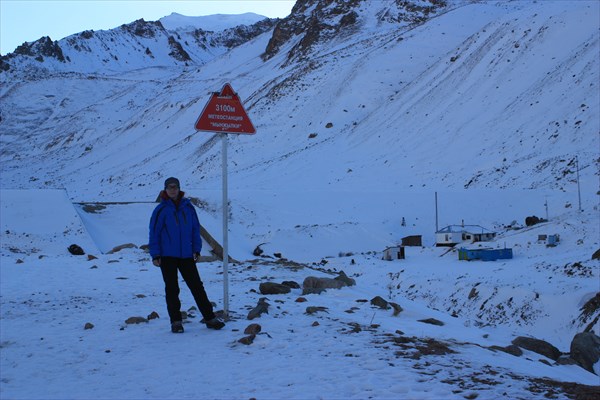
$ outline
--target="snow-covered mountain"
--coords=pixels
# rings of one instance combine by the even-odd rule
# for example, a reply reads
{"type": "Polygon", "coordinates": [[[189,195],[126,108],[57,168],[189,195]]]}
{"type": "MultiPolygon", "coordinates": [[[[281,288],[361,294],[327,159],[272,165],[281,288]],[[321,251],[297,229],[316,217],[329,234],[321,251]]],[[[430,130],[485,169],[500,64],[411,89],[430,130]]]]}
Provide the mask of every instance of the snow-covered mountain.
{"type": "Polygon", "coordinates": [[[359,2],[299,1],[290,15],[269,32],[270,20],[214,34],[250,29],[254,33],[207,41],[189,32],[187,38],[173,36],[158,22],[139,21],[108,31],[79,33],[56,43],[43,39],[2,59],[11,68],[2,73],[2,159],[4,184],[22,183],[36,187],[70,187],[77,181],[77,197],[113,197],[121,191],[103,187],[102,182],[115,180],[133,190],[126,195],[147,197],[157,179],[170,171],[188,171],[190,182],[220,177],[220,147],[211,135],[194,133],[193,125],[209,94],[230,82],[244,100],[259,133],[253,137],[231,137],[235,156],[230,170],[234,186],[313,188],[352,187],[401,189],[447,187],[460,188],[542,188],[572,191],[576,188],[576,155],[579,163],[582,195],[596,204],[598,185],[598,137],[599,127],[597,3],[593,1],[567,2],[408,2],[363,1],[359,2]]]}
{"type": "Polygon", "coordinates": [[[164,28],[170,31],[186,31],[196,29],[216,32],[237,27],[241,25],[251,26],[258,22],[265,20],[265,16],[260,15],[253,13],[236,14],[232,15],[226,14],[220,14],[205,16],[200,16],[194,17],[186,16],[176,13],[171,13],[170,15],[160,18],[159,20],[164,28]]]}
{"type": "Polygon", "coordinates": [[[35,76],[39,71],[88,73],[92,72],[115,73],[150,67],[193,65],[198,66],[271,29],[277,20],[251,13],[227,16],[219,15],[200,17],[187,17],[174,13],[157,21],[145,21],[141,19],[107,31],[96,31],[88,30],[54,42],[47,36],[33,42],[21,44],[14,52],[0,58],[0,70],[8,71],[15,75],[35,76]]]}
{"type": "MultiPolygon", "coordinates": [[[[591,255],[600,247],[599,185],[600,171],[600,5],[597,1],[327,0],[298,0],[290,15],[282,20],[241,20],[243,25],[211,30],[175,14],[155,22],[137,21],[108,31],[80,33],[56,42],[44,38],[0,59],[0,133],[1,189],[33,190],[36,200],[45,196],[37,190],[64,188],[73,203],[104,202],[105,214],[80,217],[101,252],[129,238],[137,244],[144,240],[147,201],[153,202],[166,176],[179,176],[185,190],[202,205],[202,222],[218,239],[221,228],[222,141],[220,135],[195,131],[194,124],[210,95],[229,82],[242,99],[258,133],[227,137],[231,254],[242,263],[236,273],[251,302],[251,279],[257,276],[289,277],[274,264],[254,263],[252,252],[259,243],[269,257],[278,252],[290,262],[315,267],[323,272],[344,270],[357,279],[359,293],[385,292],[389,298],[418,302],[469,328],[498,327],[548,340],[567,353],[573,335],[585,329],[599,334],[598,308],[586,309],[598,295],[599,264],[591,255]],[[433,246],[438,225],[479,224],[499,232],[491,247],[513,247],[515,259],[479,268],[433,246]],[[384,264],[378,252],[409,235],[423,235],[423,248],[409,250],[406,264],[384,264]],[[526,229],[522,226],[527,216],[549,217],[550,222],[526,229]],[[562,244],[551,249],[539,237],[558,233],[562,244]],[[128,211],[113,212],[121,202],[136,202],[128,211]]],[[[3,261],[37,254],[29,236],[18,231],[18,219],[13,215],[3,240],[3,261]]],[[[455,331],[435,336],[483,347],[480,332],[455,331]]],[[[495,396],[527,398],[509,382],[495,396]]],[[[527,374],[534,364],[531,359],[513,364],[518,374],[527,374]]],[[[126,262],[145,266],[144,252],[131,252],[126,262]]],[[[21,204],[28,192],[9,193],[9,204],[21,204]]],[[[60,238],[43,237],[52,249],[63,245],[60,238]]],[[[65,241],[83,229],[65,229],[65,241]]],[[[411,334],[419,335],[419,325],[410,325],[411,334]]],[[[24,207],[3,206],[2,213],[24,207]]],[[[393,397],[395,389],[385,390],[383,397],[393,397]]],[[[334,389],[319,392],[333,398],[334,389]]],[[[510,370],[511,359],[499,361],[510,370]]],[[[397,322],[385,320],[385,330],[397,322]]],[[[358,398],[366,392],[349,392],[358,398]]],[[[493,380],[494,370],[484,377],[493,380]]]]}

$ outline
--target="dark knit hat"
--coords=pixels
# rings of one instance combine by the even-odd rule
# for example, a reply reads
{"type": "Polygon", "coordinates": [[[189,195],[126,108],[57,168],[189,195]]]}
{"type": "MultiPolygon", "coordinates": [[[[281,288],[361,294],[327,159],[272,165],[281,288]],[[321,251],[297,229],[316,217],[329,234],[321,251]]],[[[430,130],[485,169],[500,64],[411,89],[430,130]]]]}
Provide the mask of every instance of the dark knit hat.
{"type": "Polygon", "coordinates": [[[169,185],[174,184],[176,184],[178,188],[180,187],[180,183],[178,179],[174,177],[170,177],[165,180],[164,184],[165,190],[169,185]]]}

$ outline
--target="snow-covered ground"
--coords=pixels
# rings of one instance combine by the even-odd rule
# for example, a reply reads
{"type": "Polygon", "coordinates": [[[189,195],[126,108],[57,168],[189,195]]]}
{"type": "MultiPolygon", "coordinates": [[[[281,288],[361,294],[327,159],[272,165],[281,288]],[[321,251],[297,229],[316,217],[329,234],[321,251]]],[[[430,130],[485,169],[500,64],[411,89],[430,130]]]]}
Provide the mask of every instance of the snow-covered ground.
{"type": "MultiPolygon", "coordinates": [[[[534,227],[503,232],[491,246],[513,247],[515,258],[493,262],[459,261],[456,252],[430,246],[406,248],[406,260],[382,261],[382,250],[405,235],[399,221],[383,223],[377,206],[369,213],[360,207],[362,200],[346,201],[334,220],[326,209],[314,214],[309,224],[294,228],[294,213],[273,212],[265,223],[287,228],[273,233],[272,241],[263,246],[265,257],[254,258],[251,247],[269,240],[248,236],[258,210],[231,219],[231,255],[242,262],[229,265],[229,320],[223,331],[210,331],[199,322],[201,315],[193,310],[181,336],[170,332],[160,271],[151,264],[148,253],[133,247],[109,255],[107,250],[124,243],[145,244],[149,217],[154,203],[73,205],[63,190],[1,190],[1,344],[2,398],[222,398],[293,399],[400,398],[424,399],[501,398],[533,398],[553,391],[560,399],[568,396],[549,381],[599,385],[599,377],[575,365],[558,365],[538,354],[527,351],[520,358],[488,347],[509,345],[517,335],[542,338],[568,353],[571,338],[582,326],[577,320],[580,306],[598,291],[598,263],[589,259],[598,244],[599,230],[593,212],[568,211],[534,227]],[[357,281],[355,286],[302,296],[302,289],[292,289],[290,294],[264,296],[258,292],[260,282],[294,281],[301,285],[307,276],[334,277],[341,270],[357,281]],[[377,295],[404,308],[399,315],[369,304],[377,295]],[[262,329],[250,346],[239,342],[248,324],[259,323],[262,329]],[[263,296],[270,305],[268,313],[249,321],[246,316],[263,296]],[[540,233],[560,233],[561,243],[551,249],[536,240],[540,233]],[[154,311],[161,316],[144,324],[125,324],[128,317],[146,317],[154,311]],[[71,243],[79,244],[88,255],[74,256],[66,251],[71,243]],[[430,318],[443,322],[443,327],[420,322],[430,318]],[[307,314],[307,307],[326,307],[323,311],[307,314]],[[567,264],[579,261],[583,266],[569,271],[567,264]],[[273,251],[283,252],[284,260],[273,256],[273,251]],[[499,307],[479,308],[486,301],[499,307]],[[357,208],[361,218],[349,219],[357,208]],[[473,286],[479,294],[470,300],[473,286]],[[296,252],[303,257],[285,259],[296,252]]],[[[210,298],[222,310],[224,289],[221,261],[198,264],[210,298]]],[[[193,299],[182,281],[182,310],[194,307],[193,299]]],[[[260,201],[265,209],[277,210],[280,199],[263,196],[260,201]]],[[[208,226],[221,221],[210,212],[199,209],[200,218],[208,226]]],[[[293,196],[298,204],[311,201],[312,193],[293,196]]],[[[431,203],[417,208],[425,215],[431,203]]]]}

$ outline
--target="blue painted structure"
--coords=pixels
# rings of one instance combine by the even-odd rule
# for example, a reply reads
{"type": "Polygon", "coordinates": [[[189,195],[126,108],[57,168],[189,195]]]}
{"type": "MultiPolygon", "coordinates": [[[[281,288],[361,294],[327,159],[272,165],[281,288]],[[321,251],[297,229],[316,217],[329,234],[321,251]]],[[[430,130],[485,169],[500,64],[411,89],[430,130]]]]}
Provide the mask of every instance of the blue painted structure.
{"type": "Polygon", "coordinates": [[[459,248],[459,260],[468,260],[466,261],[474,260],[491,261],[495,261],[499,259],[512,259],[513,255],[512,248],[496,249],[471,249],[459,248]]]}

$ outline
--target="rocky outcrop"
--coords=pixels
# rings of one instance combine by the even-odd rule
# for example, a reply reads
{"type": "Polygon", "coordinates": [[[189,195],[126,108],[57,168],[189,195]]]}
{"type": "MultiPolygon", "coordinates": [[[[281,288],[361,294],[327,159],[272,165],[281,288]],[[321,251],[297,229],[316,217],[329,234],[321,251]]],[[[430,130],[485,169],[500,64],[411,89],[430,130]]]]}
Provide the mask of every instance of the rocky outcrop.
{"type": "Polygon", "coordinates": [[[356,284],[353,278],[349,278],[342,270],[336,278],[318,277],[310,276],[306,278],[303,283],[303,295],[310,294],[319,294],[328,289],[339,289],[346,286],[352,286],[356,284]]]}
{"type": "Polygon", "coordinates": [[[590,372],[598,374],[594,369],[594,365],[600,361],[600,337],[591,332],[584,332],[582,333],[578,333],[572,340],[570,348],[570,357],[580,366],[590,372]]]}
{"type": "MultiPolygon", "coordinates": [[[[302,58],[308,54],[313,47],[360,28],[360,26],[369,16],[363,14],[361,7],[363,0],[298,0],[289,16],[277,23],[272,36],[262,56],[263,60],[268,60],[278,53],[285,44],[293,40],[297,42],[288,54],[288,61],[302,58]]],[[[384,23],[402,26],[406,26],[423,23],[446,5],[446,0],[422,0],[418,1],[402,0],[394,1],[383,1],[376,3],[380,8],[376,15],[377,19],[376,23],[384,23]]]]}
{"type": "Polygon", "coordinates": [[[540,354],[549,358],[555,361],[561,356],[561,352],[557,348],[551,344],[545,341],[539,339],[527,337],[520,336],[512,341],[512,345],[513,344],[527,350],[540,354]]]}

